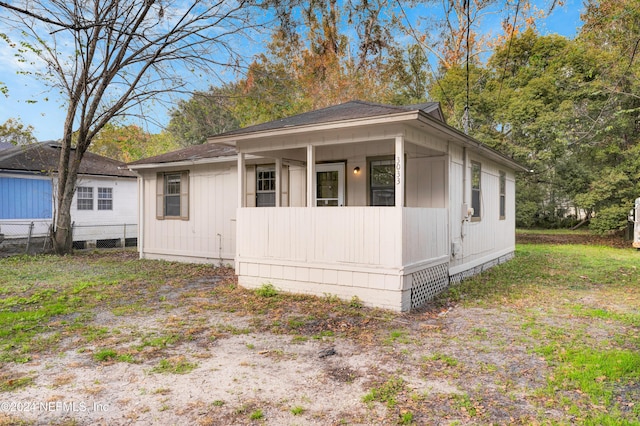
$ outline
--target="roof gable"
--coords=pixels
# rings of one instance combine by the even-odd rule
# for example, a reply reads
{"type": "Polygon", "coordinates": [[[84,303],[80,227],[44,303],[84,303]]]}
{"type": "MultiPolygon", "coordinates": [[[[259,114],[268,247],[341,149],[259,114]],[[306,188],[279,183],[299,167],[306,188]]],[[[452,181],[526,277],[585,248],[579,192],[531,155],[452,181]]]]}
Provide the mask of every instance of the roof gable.
{"type": "MultiPolygon", "coordinates": [[[[5,170],[22,171],[39,173],[58,172],[58,164],[61,145],[51,141],[13,147],[0,151],[0,169],[5,170]]],[[[120,177],[135,177],[135,174],[125,168],[125,163],[95,154],[90,152],[86,152],[83,157],[78,174],[120,177]]],[[[75,149],[72,149],[72,160],[75,155],[75,149]]]]}
{"type": "Polygon", "coordinates": [[[316,110],[303,113],[288,117],[227,132],[214,136],[217,137],[240,135],[258,132],[282,129],[290,127],[296,127],[342,121],[384,116],[415,111],[422,111],[444,122],[442,114],[438,103],[434,102],[405,106],[387,105],[355,100],[348,102],[316,110]]]}

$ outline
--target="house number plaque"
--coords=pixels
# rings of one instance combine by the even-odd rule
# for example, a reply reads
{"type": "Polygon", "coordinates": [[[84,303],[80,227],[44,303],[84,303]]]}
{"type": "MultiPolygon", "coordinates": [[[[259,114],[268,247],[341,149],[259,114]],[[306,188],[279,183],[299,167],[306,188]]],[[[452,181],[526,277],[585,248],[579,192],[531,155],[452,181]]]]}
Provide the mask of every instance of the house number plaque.
{"type": "Polygon", "coordinates": [[[396,184],[399,185],[401,184],[401,161],[400,157],[396,157],[396,184]]]}

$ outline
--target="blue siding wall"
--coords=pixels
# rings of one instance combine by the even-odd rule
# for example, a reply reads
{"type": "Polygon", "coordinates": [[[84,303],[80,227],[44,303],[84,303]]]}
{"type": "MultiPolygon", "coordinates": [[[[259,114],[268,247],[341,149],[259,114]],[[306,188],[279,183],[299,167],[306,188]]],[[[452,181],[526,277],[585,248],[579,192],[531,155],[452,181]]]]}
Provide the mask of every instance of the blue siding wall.
{"type": "Polygon", "coordinates": [[[25,179],[19,178],[0,177],[0,219],[47,219],[52,218],[52,185],[50,180],[25,179]]]}

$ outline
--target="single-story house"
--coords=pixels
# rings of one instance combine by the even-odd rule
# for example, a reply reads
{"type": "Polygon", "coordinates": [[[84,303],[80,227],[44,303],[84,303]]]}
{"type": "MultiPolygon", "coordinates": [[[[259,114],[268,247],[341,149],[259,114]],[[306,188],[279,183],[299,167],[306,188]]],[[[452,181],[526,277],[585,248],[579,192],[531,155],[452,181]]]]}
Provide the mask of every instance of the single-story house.
{"type": "Polygon", "coordinates": [[[319,295],[331,294],[347,300],[356,297],[368,305],[403,311],[419,306],[450,284],[511,258],[515,248],[515,171],[524,169],[515,162],[446,124],[438,103],[394,106],[354,101],[210,137],[207,143],[128,164],[139,175],[139,251],[142,258],[234,264],[241,286],[253,288],[269,283],[281,290],[319,295]]]}
{"type": "MultiPolygon", "coordinates": [[[[33,223],[32,236],[42,237],[47,235],[55,213],[55,202],[60,145],[52,140],[0,150],[0,230],[7,239],[24,237],[31,223],[33,223]]],[[[137,188],[136,175],[126,168],[122,162],[87,152],[82,161],[71,213],[75,225],[74,232],[74,241],[79,242],[123,239],[123,225],[128,224],[132,229],[132,238],[136,238],[136,229],[133,225],[137,225],[137,188]]]]}

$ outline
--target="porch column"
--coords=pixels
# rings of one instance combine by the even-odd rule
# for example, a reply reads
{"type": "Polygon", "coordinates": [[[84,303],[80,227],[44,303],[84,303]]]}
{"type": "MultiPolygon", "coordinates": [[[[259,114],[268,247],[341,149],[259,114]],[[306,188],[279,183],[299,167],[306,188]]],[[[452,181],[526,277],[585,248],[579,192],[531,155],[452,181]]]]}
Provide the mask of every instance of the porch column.
{"type": "Polygon", "coordinates": [[[314,197],[316,184],[315,161],[315,146],[311,145],[307,145],[307,165],[306,169],[307,173],[307,177],[306,181],[307,187],[306,193],[307,197],[307,207],[314,207],[314,197]]]}
{"type": "Polygon", "coordinates": [[[281,207],[281,200],[282,192],[281,187],[282,165],[282,158],[275,158],[275,190],[276,196],[275,203],[275,207],[281,207]]]}
{"type": "Polygon", "coordinates": [[[404,159],[405,143],[403,134],[395,137],[395,207],[404,207],[405,203],[405,185],[404,181],[405,173],[405,163],[404,159]]]}
{"type": "Polygon", "coordinates": [[[239,152],[237,157],[238,179],[238,207],[241,208],[245,207],[246,203],[246,184],[245,161],[245,154],[239,152]]]}

